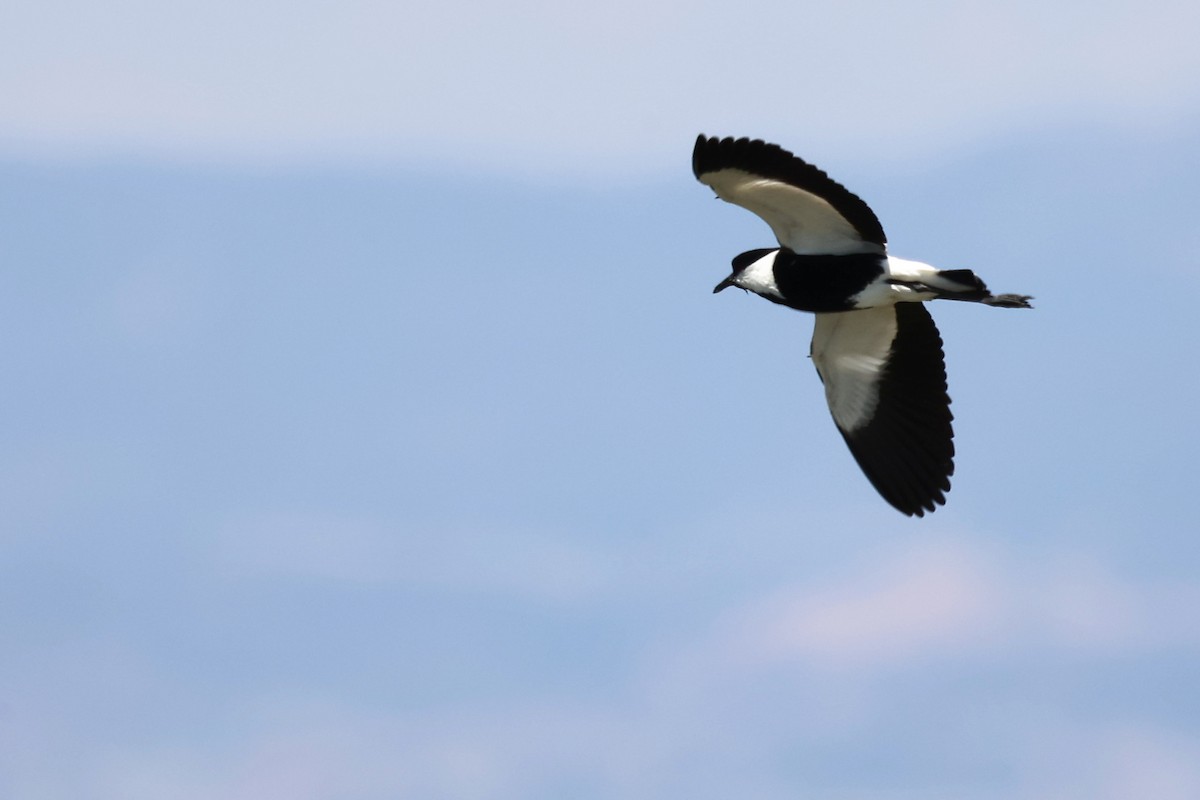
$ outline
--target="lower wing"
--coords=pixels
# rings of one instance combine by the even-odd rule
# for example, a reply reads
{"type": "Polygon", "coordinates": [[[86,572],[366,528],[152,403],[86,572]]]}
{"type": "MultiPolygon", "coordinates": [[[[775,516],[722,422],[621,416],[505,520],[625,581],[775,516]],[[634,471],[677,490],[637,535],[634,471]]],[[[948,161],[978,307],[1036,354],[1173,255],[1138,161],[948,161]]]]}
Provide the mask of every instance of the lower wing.
{"type": "Polygon", "coordinates": [[[884,499],[905,514],[920,516],[944,503],[953,470],[954,446],[942,346],[939,332],[923,303],[905,302],[880,307],[817,315],[811,354],[825,388],[827,401],[835,422],[861,469],[884,499]]]}

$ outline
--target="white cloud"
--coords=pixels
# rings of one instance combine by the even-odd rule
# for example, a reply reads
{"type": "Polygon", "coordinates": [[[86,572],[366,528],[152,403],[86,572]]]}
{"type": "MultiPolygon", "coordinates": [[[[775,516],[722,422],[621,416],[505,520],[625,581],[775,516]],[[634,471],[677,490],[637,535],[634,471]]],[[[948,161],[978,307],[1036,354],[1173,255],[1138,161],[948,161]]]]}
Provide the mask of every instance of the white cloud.
{"type": "Polygon", "coordinates": [[[801,663],[833,671],[851,668],[869,671],[886,670],[919,662],[943,661],[1049,648],[1062,652],[1135,652],[1159,646],[1200,646],[1200,589],[1193,586],[1138,586],[1122,580],[1090,559],[1068,558],[1048,563],[1025,563],[996,552],[944,540],[914,546],[822,586],[800,585],[784,588],[725,615],[704,648],[738,670],[758,670],[785,663],[801,663]]]}
{"type": "Polygon", "coordinates": [[[1103,765],[1103,781],[1094,797],[1115,800],[1126,798],[1155,798],[1159,800],[1186,800],[1200,796],[1200,738],[1139,726],[1130,725],[1107,731],[1100,741],[1096,762],[1103,765]]]}
{"type": "Polygon", "coordinates": [[[889,563],[873,566],[863,573],[823,588],[798,587],[785,590],[743,609],[727,622],[732,634],[722,648],[751,663],[806,660],[833,666],[876,666],[884,662],[907,661],[937,651],[974,644],[1004,623],[1004,587],[994,568],[978,555],[960,547],[942,546],[927,551],[905,553],[889,563]]]}
{"type": "MultiPolygon", "coordinates": [[[[1034,562],[956,539],[938,537],[891,549],[871,559],[843,561],[848,571],[836,577],[783,585],[725,611],[703,642],[710,658],[744,672],[795,662],[831,669],[885,670],[923,660],[980,656],[1025,647],[1049,647],[1068,652],[1135,651],[1174,645],[1200,645],[1200,587],[1183,584],[1140,585],[1124,580],[1094,558],[1068,554],[1034,562]]],[[[761,574],[767,565],[746,557],[754,538],[729,539],[730,553],[706,550],[707,566],[699,567],[688,552],[679,552],[677,537],[600,550],[576,540],[570,531],[460,526],[426,530],[399,528],[373,519],[297,510],[254,512],[231,520],[217,532],[215,557],[221,569],[233,575],[358,583],[393,583],[470,594],[540,598],[547,601],[602,604],[614,598],[651,597],[690,591],[717,578],[761,574]]],[[[754,535],[771,541],[775,533],[760,531],[754,535]]]]}
{"type": "MultiPolygon", "coordinates": [[[[1029,705],[994,706],[993,692],[1021,690],[1025,667],[1016,668],[1017,686],[998,680],[994,670],[1031,656],[1040,663],[1087,665],[1096,655],[1198,646],[1194,589],[1133,583],[1089,557],[1029,558],[968,542],[939,538],[902,542],[854,558],[826,580],[770,591],[741,603],[700,630],[675,629],[645,649],[626,674],[609,664],[610,687],[597,690],[530,685],[512,694],[403,707],[349,701],[332,686],[276,685],[250,696],[180,702],[185,692],[143,661],[121,656],[96,680],[96,647],[60,652],[67,677],[91,676],[68,701],[104,688],[104,713],[118,704],[136,720],[139,698],[176,697],[171,726],[155,738],[114,736],[84,743],[89,731],[112,726],[96,718],[81,726],[74,702],[56,710],[53,749],[41,740],[11,767],[10,786],[35,788],[42,797],[151,798],[244,798],[423,797],[492,798],[542,797],[584,786],[596,797],[791,797],[800,788],[849,791],[851,777],[806,776],[778,766],[803,750],[854,760],[898,749],[924,759],[1003,768],[1013,776],[1008,798],[1193,797],[1200,782],[1195,734],[1151,717],[1080,716],[1070,700],[1043,693],[1029,705]],[[915,672],[957,677],[915,724],[909,720],[915,672]],[[974,711],[967,724],[988,749],[941,752],[955,736],[961,702],[974,711]],[[200,702],[224,702],[226,707],[193,726],[200,702]],[[57,758],[87,748],[71,770],[48,769],[57,758]],[[971,678],[985,662],[990,681],[971,678]]],[[[391,580],[397,576],[366,567],[399,551],[381,550],[384,531],[371,524],[315,515],[267,514],[249,518],[226,533],[252,537],[244,551],[226,541],[226,568],[354,580],[391,580]]],[[[47,670],[31,668],[6,680],[22,705],[15,722],[44,717],[29,699],[50,708],[59,701],[52,687],[35,687],[47,670]]],[[[884,800],[912,795],[911,787],[939,785],[918,762],[905,785],[877,780],[862,784],[854,796],[884,800]]],[[[982,780],[954,794],[958,797],[993,797],[982,780]]]]}
{"type": "MultiPolygon", "coordinates": [[[[472,707],[450,712],[388,714],[282,697],[250,713],[240,734],[225,744],[204,750],[167,746],[105,750],[77,779],[97,798],[198,800],[202,798],[318,800],[339,797],[451,797],[472,800],[558,796],[554,787],[586,787],[587,796],[633,798],[681,795],[712,799],[751,790],[760,797],[793,797],[798,789],[841,797],[820,779],[781,781],[758,773],[780,752],[793,752],[800,741],[826,750],[844,736],[819,715],[792,720],[782,727],[766,708],[754,706],[755,719],[731,710],[718,695],[709,694],[678,705],[641,697],[602,704],[558,704],[541,699],[491,708],[472,707]]],[[[1013,773],[1003,797],[1120,799],[1146,797],[1179,800],[1195,797],[1200,783],[1200,739],[1169,727],[1144,723],[1092,724],[1060,721],[1048,726],[1044,715],[1013,717],[983,762],[1005,764],[1013,773]]],[[[870,779],[852,796],[880,800],[913,796],[903,785],[870,779]]],[[[961,799],[997,797],[982,780],[953,794],[961,799]]],[[[868,716],[846,740],[866,742],[878,720],[868,716]]],[[[943,783],[937,775],[929,775],[925,789],[943,783]]],[[[64,782],[51,780],[45,788],[58,789],[64,782]]]]}
{"type": "Polygon", "coordinates": [[[1130,800],[1134,798],[1154,798],[1158,800],[1183,800],[1200,796],[1200,739],[1193,734],[1143,721],[1120,721],[1088,725],[1059,721],[1047,724],[1044,719],[1042,728],[1026,730],[1029,758],[1020,768],[1022,784],[1028,788],[1025,796],[1051,798],[1083,798],[1099,800],[1130,800]]]}
{"type": "Polygon", "coordinates": [[[698,131],[760,135],[825,153],[932,154],[965,142],[1048,125],[1098,123],[1141,128],[1193,119],[1200,103],[1200,57],[1189,36],[1200,22],[1200,8],[1182,0],[1106,3],[1081,12],[1073,6],[1024,2],[993,6],[932,1],[915,8],[878,2],[813,5],[770,0],[734,6],[671,2],[559,6],[532,0],[506,4],[461,0],[449,3],[232,3],[55,0],[26,6],[0,33],[0,139],[19,149],[61,151],[135,150],[203,158],[380,158],[414,164],[448,160],[496,171],[603,175],[685,162],[690,139],[698,131]]]}

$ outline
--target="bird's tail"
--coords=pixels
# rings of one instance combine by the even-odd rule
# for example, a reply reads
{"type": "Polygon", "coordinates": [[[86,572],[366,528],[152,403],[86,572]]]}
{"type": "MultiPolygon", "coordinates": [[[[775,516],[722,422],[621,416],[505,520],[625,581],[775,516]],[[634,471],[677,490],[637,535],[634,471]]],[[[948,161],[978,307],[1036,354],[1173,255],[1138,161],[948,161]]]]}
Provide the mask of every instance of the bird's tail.
{"type": "Polygon", "coordinates": [[[1030,301],[1032,296],[1016,294],[1005,294],[993,295],[982,280],[971,269],[955,269],[951,270],[939,270],[932,276],[927,277],[924,282],[930,289],[936,292],[939,299],[944,299],[983,303],[992,306],[1008,308],[1032,308],[1030,301]]]}

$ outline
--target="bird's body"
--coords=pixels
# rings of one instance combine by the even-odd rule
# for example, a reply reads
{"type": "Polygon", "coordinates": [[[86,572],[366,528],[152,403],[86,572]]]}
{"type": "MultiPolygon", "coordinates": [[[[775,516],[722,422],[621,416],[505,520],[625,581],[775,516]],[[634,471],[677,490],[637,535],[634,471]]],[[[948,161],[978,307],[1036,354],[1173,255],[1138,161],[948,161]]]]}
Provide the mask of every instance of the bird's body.
{"type": "Polygon", "coordinates": [[[887,255],[884,231],[869,206],[825,174],[782,148],[757,140],[699,137],[693,152],[693,169],[697,179],[713,188],[719,197],[755,212],[773,229],[780,247],[750,250],[733,258],[733,271],[713,292],[735,285],[776,303],[817,315],[811,350],[835,422],[867,477],[887,501],[905,514],[921,516],[944,502],[953,468],[953,438],[940,335],[922,302],[935,299],[954,299],[1004,307],[1029,307],[1027,295],[992,295],[982,281],[969,269],[940,270],[931,265],[887,255]]]}

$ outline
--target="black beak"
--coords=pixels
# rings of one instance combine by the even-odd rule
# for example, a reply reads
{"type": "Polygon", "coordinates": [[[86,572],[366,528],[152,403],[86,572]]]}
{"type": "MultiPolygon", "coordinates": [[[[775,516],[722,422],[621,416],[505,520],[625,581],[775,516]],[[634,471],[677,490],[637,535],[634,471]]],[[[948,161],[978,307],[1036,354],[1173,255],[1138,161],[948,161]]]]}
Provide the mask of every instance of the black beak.
{"type": "Polygon", "coordinates": [[[734,280],[734,274],[721,281],[713,290],[713,293],[717,293],[725,289],[735,285],[734,280]]]}

